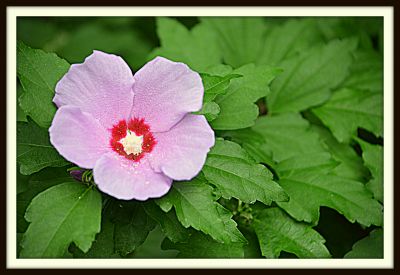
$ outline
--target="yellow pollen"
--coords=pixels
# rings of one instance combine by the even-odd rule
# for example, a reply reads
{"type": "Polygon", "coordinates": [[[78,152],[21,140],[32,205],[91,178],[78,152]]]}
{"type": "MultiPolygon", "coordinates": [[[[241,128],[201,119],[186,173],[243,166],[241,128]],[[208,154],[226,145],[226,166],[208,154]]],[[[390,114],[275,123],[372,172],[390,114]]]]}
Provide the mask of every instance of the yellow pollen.
{"type": "Polygon", "coordinates": [[[120,141],[120,142],[123,146],[126,153],[126,154],[130,155],[131,154],[137,155],[141,153],[142,152],[143,136],[138,136],[134,133],[128,130],[126,137],[122,138],[120,141]]]}

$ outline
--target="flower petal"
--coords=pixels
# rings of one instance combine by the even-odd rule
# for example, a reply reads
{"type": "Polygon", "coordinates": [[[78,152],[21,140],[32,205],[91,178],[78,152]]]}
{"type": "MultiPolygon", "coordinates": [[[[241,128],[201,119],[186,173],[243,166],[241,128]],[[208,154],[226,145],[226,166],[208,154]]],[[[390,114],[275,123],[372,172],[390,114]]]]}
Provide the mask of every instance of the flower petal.
{"type": "Polygon", "coordinates": [[[53,100],[58,107],[66,105],[71,105],[79,107],[84,111],[90,113],[104,125],[104,127],[109,128],[120,120],[128,118],[132,109],[133,99],[132,87],[134,80],[131,70],[121,57],[115,55],[103,53],[99,51],[95,51],[90,56],[85,59],[84,63],[71,65],[69,70],[57,84],[56,89],[56,94],[53,100]]]}
{"type": "Polygon", "coordinates": [[[144,65],[134,76],[135,80],[134,91],[134,99],[133,116],[139,118],[143,118],[150,124],[152,132],[160,132],[167,131],[182,119],[187,113],[197,111],[201,109],[204,90],[201,78],[198,73],[191,70],[186,64],[174,62],[161,57],[157,57],[144,65]]]}
{"type": "Polygon", "coordinates": [[[158,133],[154,133],[157,144],[149,157],[152,168],[157,172],[162,172],[169,177],[175,180],[190,180],[198,174],[204,165],[208,151],[214,144],[215,140],[213,131],[207,122],[204,116],[188,114],[176,125],[169,132],[158,133]]]}
{"type": "Polygon", "coordinates": [[[100,158],[96,164],[93,170],[94,179],[100,190],[110,195],[119,199],[130,200],[130,199],[145,200],[162,196],[167,193],[171,186],[172,180],[163,174],[154,172],[149,165],[147,161],[143,160],[138,163],[133,162],[115,153],[109,153],[100,158]]]}
{"type": "Polygon", "coordinates": [[[74,163],[83,168],[92,169],[97,161],[103,154],[110,151],[109,140],[108,141],[109,133],[90,113],[82,112],[80,108],[73,106],[63,106],[57,110],[51,126],[49,129],[51,143],[64,158],[74,163]]]}

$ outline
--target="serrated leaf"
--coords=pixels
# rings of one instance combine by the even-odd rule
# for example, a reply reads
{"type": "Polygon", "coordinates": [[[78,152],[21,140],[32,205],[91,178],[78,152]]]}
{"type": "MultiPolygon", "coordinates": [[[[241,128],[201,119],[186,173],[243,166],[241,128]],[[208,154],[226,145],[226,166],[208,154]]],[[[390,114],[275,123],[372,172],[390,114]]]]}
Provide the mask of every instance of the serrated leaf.
{"type": "Polygon", "coordinates": [[[31,121],[27,123],[23,122],[17,122],[17,161],[20,165],[20,172],[24,175],[28,175],[36,172],[46,167],[61,167],[69,164],[64,158],[60,156],[56,149],[50,144],[48,131],[38,126],[33,122],[31,121]]]}
{"type": "Polygon", "coordinates": [[[56,107],[52,101],[54,96],[56,84],[68,70],[70,65],[64,60],[52,53],[47,53],[41,50],[31,48],[19,41],[17,44],[17,74],[23,88],[24,92],[19,98],[20,106],[38,125],[45,128],[49,127],[56,111],[56,107]]]}
{"type": "Polygon", "coordinates": [[[263,18],[259,17],[202,17],[201,21],[207,28],[208,31],[216,34],[216,38],[212,41],[218,41],[225,63],[230,65],[236,68],[248,63],[255,63],[258,59],[264,47],[264,38],[266,27],[264,23],[263,18]]]}
{"type": "Polygon", "coordinates": [[[175,182],[168,194],[157,201],[161,208],[167,213],[174,206],[179,222],[180,221],[185,228],[191,227],[190,226],[211,236],[216,240],[224,243],[239,242],[246,242],[246,240],[237,228],[236,222],[232,219],[232,214],[216,201],[217,197],[213,193],[212,187],[206,184],[206,182],[198,178],[188,182],[175,182]]]}
{"type": "Polygon", "coordinates": [[[325,241],[323,237],[309,225],[295,221],[281,210],[275,207],[259,211],[254,219],[253,226],[259,240],[262,253],[266,258],[278,258],[282,250],[283,251],[292,253],[301,258],[330,258],[330,254],[328,250],[324,245],[325,241]]]}
{"type": "Polygon", "coordinates": [[[345,255],[344,258],[361,259],[366,259],[383,258],[383,233],[383,229],[379,228],[370,232],[369,236],[365,237],[354,244],[352,250],[345,255]]]}
{"type": "Polygon", "coordinates": [[[224,198],[229,199],[234,197],[246,203],[253,203],[257,200],[268,205],[275,201],[285,201],[289,199],[280,186],[272,180],[273,176],[271,172],[265,167],[257,163],[237,144],[233,142],[217,139],[215,144],[209,153],[205,164],[202,171],[209,182],[213,184],[224,198]]]}
{"type": "Polygon", "coordinates": [[[261,145],[259,149],[267,153],[269,152],[275,161],[279,162],[294,156],[302,154],[324,152],[326,151],[319,140],[318,135],[311,131],[309,123],[298,114],[290,113],[286,113],[273,116],[265,116],[261,117],[256,121],[256,125],[252,127],[253,130],[263,136],[266,144],[261,145]]]}
{"type": "Polygon", "coordinates": [[[67,250],[71,242],[74,242],[82,251],[87,252],[91,246],[96,234],[100,231],[101,213],[101,196],[99,192],[91,187],[76,182],[74,183],[65,183],[52,187],[41,193],[33,199],[27,210],[25,216],[26,220],[31,223],[24,235],[21,246],[23,246],[19,257],[26,258],[53,258],[62,257],[67,250]]]}
{"type": "MultiPolygon", "coordinates": [[[[290,198],[290,202],[277,202],[277,204],[297,220],[312,223],[314,226],[319,221],[319,207],[324,206],[334,209],[345,216],[351,223],[356,221],[365,226],[376,225],[381,225],[383,221],[382,207],[377,201],[372,198],[372,194],[365,188],[364,184],[353,180],[343,178],[329,173],[329,169],[321,169],[321,164],[318,167],[306,162],[305,166],[315,166],[305,169],[303,168],[299,169],[299,164],[308,156],[298,156],[286,161],[282,164],[286,173],[283,174],[279,169],[283,169],[279,163],[276,168],[280,176],[279,183],[288,194],[290,198]]],[[[309,159],[316,156],[309,155],[309,159]]],[[[328,158],[324,161],[329,162],[328,158]]]]}
{"type": "Polygon", "coordinates": [[[178,220],[174,211],[170,211],[166,213],[161,210],[157,205],[152,202],[149,202],[144,205],[145,210],[148,215],[160,224],[162,230],[169,239],[173,242],[181,242],[187,239],[189,235],[190,230],[186,229],[178,220]]]}
{"type": "Polygon", "coordinates": [[[280,25],[273,26],[267,35],[265,41],[264,49],[260,57],[256,60],[257,64],[279,65],[281,61],[282,61],[296,53],[306,50],[312,46],[322,42],[321,35],[319,34],[316,22],[312,19],[291,19],[280,25]]]}
{"type": "Polygon", "coordinates": [[[360,51],[362,50],[354,52],[355,59],[354,62],[350,68],[350,73],[346,80],[340,86],[358,90],[367,90],[375,92],[382,93],[383,89],[383,56],[376,52],[371,50],[367,51],[360,51]]]}
{"type": "Polygon", "coordinates": [[[340,163],[332,172],[334,174],[346,178],[352,179],[358,181],[365,182],[369,175],[368,169],[364,166],[361,157],[357,155],[356,151],[348,144],[340,143],[336,140],[329,130],[324,127],[312,125],[312,130],[318,133],[323,143],[327,146],[327,150],[331,153],[333,158],[340,163]]]}
{"type": "Polygon", "coordinates": [[[363,152],[362,155],[366,166],[371,171],[372,177],[366,185],[367,188],[374,194],[374,198],[383,203],[383,191],[384,187],[383,178],[383,147],[379,145],[373,145],[363,141],[361,139],[357,139],[357,140],[361,147],[363,152]]]}
{"type": "Polygon", "coordinates": [[[47,168],[31,176],[27,180],[28,182],[25,190],[17,195],[17,232],[25,232],[28,224],[24,217],[27,207],[35,196],[52,186],[63,183],[68,182],[76,182],[68,173],[65,168],[47,168]]]}
{"type": "Polygon", "coordinates": [[[213,129],[218,130],[231,130],[244,128],[252,126],[259,114],[259,110],[255,102],[259,99],[267,95],[269,91],[269,83],[282,71],[279,69],[266,66],[256,66],[251,63],[233,71],[233,73],[243,75],[243,77],[232,79],[228,88],[226,94],[220,95],[216,97],[215,102],[219,105],[221,110],[219,116],[211,122],[213,129]]]}
{"type": "Polygon", "coordinates": [[[309,50],[284,61],[279,65],[285,71],[275,79],[271,86],[271,92],[267,97],[267,104],[270,113],[296,112],[304,110],[322,103],[329,99],[331,93],[330,91],[339,85],[345,78],[348,74],[348,69],[352,62],[352,58],[351,53],[356,46],[356,41],[352,39],[347,40],[335,40],[325,45],[317,46],[309,50]]]}
{"type": "Polygon", "coordinates": [[[177,258],[243,258],[244,254],[243,243],[230,243],[226,244],[217,242],[211,237],[200,232],[196,232],[192,234],[186,242],[174,243],[167,239],[164,240],[161,247],[165,250],[172,249],[179,250],[179,255],[178,253],[177,258]]]}
{"type": "Polygon", "coordinates": [[[157,26],[157,33],[160,40],[161,47],[156,49],[151,54],[151,58],[160,55],[175,61],[184,63],[193,69],[201,72],[211,65],[219,64],[221,60],[221,56],[220,51],[216,43],[212,43],[217,39],[214,33],[210,31],[207,27],[202,24],[198,24],[189,31],[184,25],[173,19],[165,17],[158,17],[156,22],[157,26]]]}
{"type": "Polygon", "coordinates": [[[383,136],[383,95],[379,93],[344,88],[335,92],[329,101],[325,104],[319,107],[312,109],[312,111],[332,132],[336,139],[340,142],[348,142],[353,136],[357,136],[357,130],[359,127],[364,128],[372,132],[378,136],[383,136]]]}
{"type": "Polygon", "coordinates": [[[115,225],[114,231],[115,251],[122,256],[125,256],[132,252],[145,241],[150,231],[152,231],[156,225],[155,221],[147,215],[142,204],[132,201],[128,202],[120,201],[115,201],[113,206],[112,217],[112,221],[115,225]]]}

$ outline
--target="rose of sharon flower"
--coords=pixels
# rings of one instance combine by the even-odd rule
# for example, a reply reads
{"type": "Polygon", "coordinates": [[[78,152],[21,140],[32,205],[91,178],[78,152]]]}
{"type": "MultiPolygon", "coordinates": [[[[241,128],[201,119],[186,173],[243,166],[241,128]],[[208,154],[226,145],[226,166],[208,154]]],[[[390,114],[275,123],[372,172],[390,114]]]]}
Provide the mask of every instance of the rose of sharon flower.
{"type": "Polygon", "coordinates": [[[157,57],[146,64],[134,75],[122,58],[115,55],[95,51],[81,64],[74,64],[56,86],[56,93],[53,101],[59,107],[49,130],[51,142],[63,157],[83,168],[92,169],[95,182],[100,190],[119,199],[131,199],[144,200],[166,194],[170,188],[173,180],[190,180],[198,174],[204,164],[208,151],[214,144],[214,133],[203,116],[190,114],[201,109],[204,90],[200,76],[183,63],[177,63],[161,57],[157,57]]]}

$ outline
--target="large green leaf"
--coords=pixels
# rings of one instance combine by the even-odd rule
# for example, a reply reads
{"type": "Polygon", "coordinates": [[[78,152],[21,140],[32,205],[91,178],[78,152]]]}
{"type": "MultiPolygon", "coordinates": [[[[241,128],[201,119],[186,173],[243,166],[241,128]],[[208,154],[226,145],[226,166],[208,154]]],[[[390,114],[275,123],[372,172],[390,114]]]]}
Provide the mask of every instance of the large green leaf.
{"type": "Polygon", "coordinates": [[[361,139],[357,139],[357,140],[361,147],[363,152],[362,154],[365,164],[371,172],[372,176],[370,180],[366,185],[369,190],[374,194],[375,199],[383,203],[383,191],[384,187],[383,176],[383,147],[379,145],[373,145],[363,141],[361,139]]]}
{"type": "Polygon", "coordinates": [[[281,71],[280,69],[272,68],[268,66],[256,66],[251,63],[233,71],[234,74],[242,75],[243,77],[232,79],[226,93],[215,98],[215,102],[220,106],[220,113],[218,117],[211,122],[213,129],[220,130],[231,130],[244,128],[252,126],[259,114],[259,110],[255,102],[259,99],[266,96],[269,91],[269,84],[281,71]]]}
{"type": "Polygon", "coordinates": [[[68,70],[70,65],[64,60],[52,53],[47,53],[41,50],[33,49],[21,42],[17,42],[17,74],[23,88],[24,92],[19,98],[20,106],[32,119],[42,127],[49,127],[56,111],[56,107],[52,102],[54,95],[56,84],[68,70]]]}
{"type": "Polygon", "coordinates": [[[290,19],[284,23],[275,26],[271,26],[271,30],[267,34],[265,41],[264,49],[261,55],[257,58],[256,63],[259,64],[280,65],[280,62],[297,53],[306,50],[312,46],[322,42],[321,36],[318,31],[316,21],[312,19],[290,19]]]}
{"type": "Polygon", "coordinates": [[[174,249],[179,250],[178,258],[243,258],[244,254],[243,243],[229,243],[227,244],[218,242],[211,238],[211,237],[200,232],[196,232],[192,234],[186,242],[176,243],[171,242],[169,239],[165,239],[162,244],[162,249],[174,249]]]}
{"type": "Polygon", "coordinates": [[[258,212],[253,222],[253,226],[258,237],[262,253],[266,258],[278,258],[282,250],[283,251],[292,253],[301,258],[329,258],[330,254],[327,248],[324,246],[325,240],[317,231],[313,230],[311,226],[304,223],[297,222],[277,207],[263,210],[258,212]]]}
{"type": "Polygon", "coordinates": [[[97,190],[79,183],[76,182],[72,183],[65,183],[52,187],[41,193],[33,199],[27,210],[24,218],[31,223],[25,233],[21,244],[22,248],[20,255],[23,258],[53,258],[62,257],[67,250],[71,242],[74,242],[82,251],[87,252],[91,246],[96,234],[100,231],[101,213],[101,195],[97,190]]]}
{"type": "Polygon", "coordinates": [[[215,240],[226,243],[237,242],[246,242],[246,240],[237,228],[235,221],[232,219],[232,214],[221,205],[216,202],[217,198],[213,193],[212,187],[208,185],[204,180],[197,178],[189,182],[174,182],[173,186],[167,195],[157,201],[161,208],[166,212],[170,211],[174,206],[178,219],[185,228],[192,227],[212,236],[215,240]]]}
{"type": "Polygon", "coordinates": [[[383,56],[375,51],[369,50],[371,51],[358,51],[354,52],[355,59],[354,62],[350,68],[350,74],[341,86],[341,87],[345,87],[358,90],[367,90],[382,93],[383,89],[383,56]]]}
{"type": "Polygon", "coordinates": [[[256,163],[239,145],[233,142],[218,139],[208,155],[205,165],[202,170],[208,181],[214,185],[224,198],[230,199],[232,196],[246,203],[253,203],[257,200],[268,205],[273,201],[285,201],[289,199],[280,186],[272,180],[272,173],[264,166],[256,163]]]}
{"type": "Polygon", "coordinates": [[[379,228],[371,231],[370,235],[362,239],[354,244],[352,250],[345,255],[344,258],[362,259],[371,258],[383,258],[383,229],[379,228]]]}
{"type": "Polygon", "coordinates": [[[312,125],[312,129],[318,133],[323,143],[327,146],[327,150],[331,153],[333,158],[340,163],[332,172],[334,174],[342,177],[364,182],[368,179],[369,175],[368,169],[364,166],[361,157],[357,155],[356,151],[348,144],[338,142],[327,128],[315,125],[312,125]]]}
{"type": "Polygon", "coordinates": [[[61,157],[54,147],[50,144],[48,131],[38,126],[33,122],[31,121],[27,123],[23,122],[17,122],[17,161],[20,165],[20,172],[24,175],[28,175],[36,172],[46,167],[59,167],[67,165],[68,163],[65,159],[61,157]]]}
{"type": "Polygon", "coordinates": [[[199,24],[189,31],[188,29],[177,21],[166,17],[157,17],[157,33],[161,43],[161,47],[154,50],[151,54],[152,57],[159,55],[175,61],[185,63],[194,70],[203,72],[208,67],[212,65],[219,64],[221,60],[220,50],[215,42],[217,38],[215,34],[202,24],[199,24]]]}
{"type": "Polygon", "coordinates": [[[278,202],[278,205],[296,219],[300,221],[305,221],[316,225],[319,219],[319,207],[324,206],[334,209],[345,216],[349,221],[354,222],[356,221],[365,226],[376,225],[382,225],[383,219],[382,207],[377,201],[372,198],[372,194],[367,190],[363,183],[334,175],[330,173],[331,158],[325,157],[318,158],[314,155],[301,155],[278,164],[276,170],[280,176],[279,183],[288,194],[290,198],[289,202],[278,202]],[[308,162],[304,161],[308,158],[308,162]]]}
{"type": "Polygon", "coordinates": [[[339,142],[348,142],[352,137],[357,136],[357,130],[359,127],[364,128],[372,132],[378,136],[383,136],[383,95],[380,93],[343,88],[335,92],[331,99],[325,104],[319,107],[312,109],[313,113],[328,127],[339,142]]]}
{"type": "Polygon", "coordinates": [[[302,118],[300,114],[285,113],[280,115],[260,117],[256,122],[256,125],[251,128],[264,137],[265,143],[260,146],[260,150],[271,156],[275,161],[279,162],[283,160],[297,155],[304,154],[322,152],[326,151],[323,147],[317,134],[311,131],[308,121],[302,118]]]}
{"type": "MultiPolygon", "coordinates": [[[[68,182],[76,182],[69,174],[66,170],[66,168],[47,168],[25,179],[27,182],[27,186],[23,192],[18,193],[17,198],[17,232],[25,232],[28,224],[24,217],[27,208],[30,203],[35,196],[52,186],[63,183],[68,182]]],[[[21,179],[19,176],[17,179],[18,180],[17,185],[21,179]]]]}
{"type": "Polygon", "coordinates": [[[212,41],[218,41],[225,63],[230,65],[236,68],[248,63],[255,63],[258,59],[264,48],[264,38],[266,27],[262,17],[206,17],[201,18],[202,24],[204,24],[208,27],[207,31],[217,34],[215,40],[206,42],[212,45],[212,41]]]}
{"type": "Polygon", "coordinates": [[[302,111],[308,108],[322,103],[329,99],[332,89],[338,86],[345,78],[348,74],[348,69],[352,62],[351,52],[356,46],[355,40],[334,40],[328,44],[314,47],[302,53],[284,61],[280,65],[285,71],[275,79],[271,86],[271,92],[267,98],[268,108],[271,113],[295,112],[302,111]]]}

